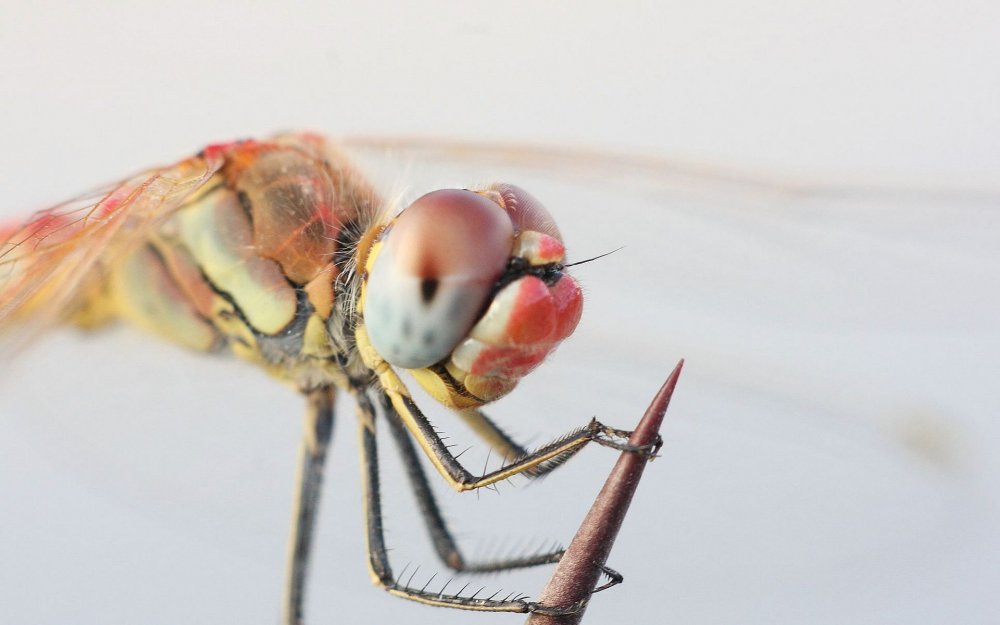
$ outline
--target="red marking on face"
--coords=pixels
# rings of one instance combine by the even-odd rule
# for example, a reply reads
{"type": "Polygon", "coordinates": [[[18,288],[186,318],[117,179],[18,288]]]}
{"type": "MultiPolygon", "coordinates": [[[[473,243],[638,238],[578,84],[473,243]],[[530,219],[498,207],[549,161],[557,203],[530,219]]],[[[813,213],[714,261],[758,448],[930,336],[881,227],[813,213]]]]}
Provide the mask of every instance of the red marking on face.
{"type": "Polygon", "coordinates": [[[541,258],[550,259],[562,259],[565,255],[565,248],[561,241],[551,236],[544,236],[539,239],[539,248],[538,253],[541,258]]]}
{"type": "Polygon", "coordinates": [[[523,346],[489,346],[481,352],[472,367],[471,374],[505,378],[517,378],[522,377],[539,365],[548,354],[552,346],[550,343],[545,345],[523,346]]]}
{"type": "Polygon", "coordinates": [[[560,341],[570,335],[575,329],[582,315],[583,295],[578,283],[570,276],[564,274],[560,279],[550,290],[555,303],[557,326],[552,340],[560,341]]]}
{"type": "Polygon", "coordinates": [[[547,285],[537,277],[529,276],[515,283],[518,289],[517,298],[510,314],[506,330],[509,344],[524,345],[548,342],[557,325],[555,303],[547,285]]]}

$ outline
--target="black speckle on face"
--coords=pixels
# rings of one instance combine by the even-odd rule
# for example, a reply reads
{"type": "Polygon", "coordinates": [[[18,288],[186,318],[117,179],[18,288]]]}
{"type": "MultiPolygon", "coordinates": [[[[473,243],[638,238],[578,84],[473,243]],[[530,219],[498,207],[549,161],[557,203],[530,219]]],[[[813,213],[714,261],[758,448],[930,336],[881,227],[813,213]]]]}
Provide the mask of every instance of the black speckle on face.
{"type": "Polygon", "coordinates": [[[435,337],[432,331],[428,331],[423,334],[422,339],[424,346],[431,346],[434,341],[435,337]]]}
{"type": "Polygon", "coordinates": [[[429,304],[433,299],[439,286],[439,281],[435,278],[423,278],[421,281],[421,296],[424,303],[429,304]]]}
{"type": "Polygon", "coordinates": [[[411,336],[413,332],[413,329],[411,321],[408,317],[403,320],[402,327],[402,335],[407,338],[411,336]]]}

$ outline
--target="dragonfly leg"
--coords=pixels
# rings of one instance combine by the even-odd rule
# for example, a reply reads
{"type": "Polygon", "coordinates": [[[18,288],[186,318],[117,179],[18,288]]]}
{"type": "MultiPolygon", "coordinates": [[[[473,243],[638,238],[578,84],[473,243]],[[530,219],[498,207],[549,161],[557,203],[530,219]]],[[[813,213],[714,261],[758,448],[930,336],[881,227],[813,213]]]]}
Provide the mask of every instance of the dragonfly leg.
{"type": "Polygon", "coordinates": [[[528,450],[518,443],[505,432],[481,410],[477,408],[455,410],[456,414],[466,422],[478,436],[482,439],[495,451],[500,453],[507,460],[511,460],[528,455],[528,450]]]}
{"type": "Polygon", "coordinates": [[[634,446],[627,443],[630,432],[608,427],[595,420],[537,449],[533,452],[515,459],[496,470],[477,476],[468,471],[450,451],[432,425],[415,404],[403,382],[390,367],[386,366],[378,373],[383,389],[408,430],[412,434],[435,467],[450,485],[459,491],[478,489],[519,474],[538,475],[548,473],[564,463],[590,442],[624,451],[629,451],[653,457],[663,443],[658,439],[654,444],[646,446],[634,446]]]}
{"type": "Polygon", "coordinates": [[[582,608],[583,602],[564,607],[550,607],[528,600],[527,596],[512,593],[497,599],[498,593],[488,597],[478,597],[478,592],[470,596],[444,593],[444,588],[437,592],[427,590],[427,583],[422,587],[410,586],[410,579],[403,581],[401,574],[397,579],[392,572],[385,543],[381,509],[381,501],[375,421],[375,409],[370,399],[362,389],[356,394],[359,417],[359,431],[361,442],[361,449],[366,535],[370,573],[373,582],[393,595],[428,605],[479,611],[498,612],[563,614],[577,612],[582,608]]]}
{"type": "Polygon", "coordinates": [[[297,487],[293,505],[292,524],[289,539],[282,621],[283,625],[298,625],[302,624],[304,594],[313,534],[318,508],[323,470],[333,426],[335,392],[332,387],[323,387],[306,393],[307,410],[304,422],[304,431],[299,453],[299,461],[296,479],[297,487]]]}
{"type": "Polygon", "coordinates": [[[413,442],[400,417],[396,412],[388,397],[381,394],[383,411],[386,416],[413,490],[433,544],[441,560],[450,568],[456,571],[475,573],[497,572],[558,562],[564,552],[561,548],[531,555],[484,562],[467,562],[462,556],[457,544],[444,519],[430,485],[413,442]]]}
{"type": "MultiPolygon", "coordinates": [[[[530,455],[528,449],[516,442],[479,408],[469,408],[455,411],[473,430],[477,435],[490,445],[493,450],[502,454],[505,462],[520,459],[530,455]]],[[[524,470],[521,474],[531,478],[541,477],[557,468],[572,456],[572,453],[558,461],[549,461],[524,470]]],[[[606,427],[608,431],[613,432],[615,437],[627,440],[631,433],[606,427]]],[[[621,449],[630,449],[627,444],[617,445],[609,437],[607,445],[621,449]]]]}

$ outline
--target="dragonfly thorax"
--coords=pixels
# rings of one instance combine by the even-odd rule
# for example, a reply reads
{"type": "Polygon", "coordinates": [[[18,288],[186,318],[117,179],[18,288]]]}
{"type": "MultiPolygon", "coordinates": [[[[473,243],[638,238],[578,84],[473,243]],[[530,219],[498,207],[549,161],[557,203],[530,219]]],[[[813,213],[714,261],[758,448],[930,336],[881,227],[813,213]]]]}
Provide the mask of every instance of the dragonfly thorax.
{"type": "Polygon", "coordinates": [[[333,383],[343,385],[371,376],[354,347],[353,319],[359,287],[354,265],[359,241],[377,225],[382,201],[361,176],[324,141],[305,135],[294,135],[267,142],[243,142],[210,148],[205,157],[222,156],[219,170],[157,227],[144,243],[109,265],[107,287],[99,294],[116,316],[201,351],[229,351],[304,389],[333,383]]]}

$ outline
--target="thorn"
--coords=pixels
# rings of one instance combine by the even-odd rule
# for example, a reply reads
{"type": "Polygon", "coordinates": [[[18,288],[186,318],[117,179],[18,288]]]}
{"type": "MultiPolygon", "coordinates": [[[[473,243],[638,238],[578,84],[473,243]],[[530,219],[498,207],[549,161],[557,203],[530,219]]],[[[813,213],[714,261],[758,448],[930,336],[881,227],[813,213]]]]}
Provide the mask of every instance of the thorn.
{"type": "MultiPolygon", "coordinates": [[[[526,621],[529,625],[576,625],[582,619],[587,603],[596,586],[643,472],[648,463],[648,458],[636,452],[623,451],[595,501],[538,599],[539,604],[547,606],[581,606],[574,613],[561,615],[532,613],[526,621]]],[[[629,439],[628,444],[634,447],[648,445],[655,441],[684,363],[682,359],[660,389],[629,439]]]]}

